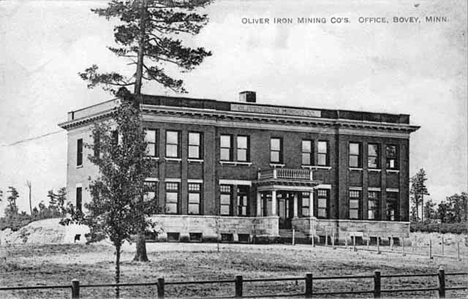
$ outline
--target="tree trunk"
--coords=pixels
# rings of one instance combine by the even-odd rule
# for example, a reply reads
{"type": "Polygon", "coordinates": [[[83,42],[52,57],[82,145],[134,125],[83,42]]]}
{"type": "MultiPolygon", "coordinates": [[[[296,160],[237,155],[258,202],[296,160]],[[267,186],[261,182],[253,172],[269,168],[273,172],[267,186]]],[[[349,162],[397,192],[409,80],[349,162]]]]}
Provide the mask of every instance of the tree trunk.
{"type": "MultiPolygon", "coordinates": [[[[120,258],[121,250],[120,252],[121,247],[120,245],[118,246],[116,246],[116,259],[115,278],[115,283],[118,284],[120,283],[120,258]]],[[[118,285],[117,287],[116,285],[115,290],[116,299],[119,299],[120,297],[120,289],[118,285]]]]}
{"type": "MultiPolygon", "coordinates": [[[[139,103],[141,92],[142,83],[143,75],[144,51],[146,25],[147,9],[147,0],[141,0],[141,8],[140,31],[140,35],[138,43],[138,48],[137,67],[135,76],[136,80],[134,91],[135,98],[139,103]]],[[[148,262],[149,260],[147,256],[146,245],[145,232],[145,228],[142,228],[137,236],[136,247],[136,253],[133,261],[137,261],[148,262]]]]}
{"type": "Polygon", "coordinates": [[[424,192],[422,195],[421,206],[422,204],[422,210],[421,221],[423,224],[424,220],[424,192]]]}
{"type": "Polygon", "coordinates": [[[149,260],[147,254],[146,245],[146,241],[144,231],[143,232],[139,231],[141,232],[137,235],[136,248],[136,253],[134,258],[133,261],[148,262],[149,260]]]}
{"type": "Polygon", "coordinates": [[[144,51],[145,35],[146,27],[145,29],[146,21],[147,4],[146,0],[142,0],[141,7],[140,30],[140,35],[138,43],[138,48],[137,67],[135,76],[135,80],[134,93],[137,97],[141,94],[142,81],[143,75],[144,51]]]}

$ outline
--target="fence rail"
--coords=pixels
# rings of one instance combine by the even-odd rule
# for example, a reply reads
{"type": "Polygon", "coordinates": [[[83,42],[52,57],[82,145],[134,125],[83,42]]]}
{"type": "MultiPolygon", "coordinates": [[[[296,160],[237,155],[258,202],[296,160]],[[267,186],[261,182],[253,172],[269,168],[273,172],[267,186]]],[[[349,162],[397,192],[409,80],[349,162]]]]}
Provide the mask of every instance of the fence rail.
{"type": "Polygon", "coordinates": [[[235,292],[233,297],[225,297],[228,298],[251,298],[274,297],[292,297],[301,296],[306,298],[310,298],[314,296],[324,296],[362,294],[373,294],[373,298],[380,298],[382,293],[428,292],[437,291],[439,298],[445,298],[446,291],[453,290],[468,290],[468,285],[461,286],[459,285],[446,287],[446,276],[468,276],[468,272],[448,273],[446,274],[444,269],[440,268],[437,273],[429,274],[419,274],[381,275],[381,271],[375,271],[373,275],[314,277],[310,273],[300,277],[268,278],[243,279],[243,276],[237,276],[232,280],[212,280],[190,281],[171,281],[165,282],[164,278],[158,278],[156,282],[136,283],[108,284],[98,284],[80,285],[79,281],[74,279],[70,285],[52,286],[32,286],[10,287],[0,287],[0,291],[28,290],[39,289],[71,289],[71,298],[76,299],[80,298],[80,288],[118,287],[139,286],[156,286],[158,298],[164,298],[166,294],[165,290],[165,286],[174,285],[172,286],[195,284],[211,284],[234,283],[234,288],[235,292]],[[268,282],[270,281],[305,281],[305,288],[301,293],[279,294],[244,295],[244,286],[246,283],[259,282],[268,282]],[[313,287],[313,281],[317,281],[343,279],[373,279],[373,289],[325,292],[321,292],[313,287]],[[432,277],[438,277],[438,285],[433,287],[423,288],[382,289],[381,278],[409,277],[432,277]]]}

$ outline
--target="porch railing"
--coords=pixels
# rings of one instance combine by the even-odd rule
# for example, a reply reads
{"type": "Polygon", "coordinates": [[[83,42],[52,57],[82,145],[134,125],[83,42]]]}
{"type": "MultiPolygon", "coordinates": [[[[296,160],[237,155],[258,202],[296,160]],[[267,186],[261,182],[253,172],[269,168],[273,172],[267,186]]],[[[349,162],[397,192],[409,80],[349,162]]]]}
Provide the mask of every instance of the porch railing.
{"type": "Polygon", "coordinates": [[[258,180],[278,179],[282,179],[303,180],[313,180],[313,174],[312,170],[308,169],[298,169],[278,168],[274,168],[270,169],[260,170],[258,174],[258,180]]]}

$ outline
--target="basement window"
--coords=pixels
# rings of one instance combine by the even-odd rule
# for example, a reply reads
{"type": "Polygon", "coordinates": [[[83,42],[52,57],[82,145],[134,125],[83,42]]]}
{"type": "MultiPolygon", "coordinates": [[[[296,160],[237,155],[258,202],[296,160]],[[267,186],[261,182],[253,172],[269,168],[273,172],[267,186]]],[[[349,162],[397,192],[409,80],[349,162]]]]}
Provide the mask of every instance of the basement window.
{"type": "Polygon", "coordinates": [[[167,235],[167,240],[171,242],[175,242],[179,241],[180,233],[176,232],[168,232],[167,235]]]}
{"type": "Polygon", "coordinates": [[[202,233],[189,233],[189,238],[191,242],[202,242],[202,233]]]}
{"type": "Polygon", "coordinates": [[[250,235],[248,234],[238,234],[238,241],[242,243],[248,243],[250,238],[250,235]]]}
{"type": "Polygon", "coordinates": [[[233,242],[233,234],[231,233],[222,233],[221,236],[221,241],[224,242],[233,242]]]}

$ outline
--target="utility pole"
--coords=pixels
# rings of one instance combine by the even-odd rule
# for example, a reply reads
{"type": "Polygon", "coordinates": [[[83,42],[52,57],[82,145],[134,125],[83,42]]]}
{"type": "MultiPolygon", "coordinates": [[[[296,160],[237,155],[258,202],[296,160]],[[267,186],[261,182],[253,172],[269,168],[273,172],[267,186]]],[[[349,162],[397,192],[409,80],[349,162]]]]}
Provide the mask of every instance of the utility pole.
{"type": "Polygon", "coordinates": [[[32,217],[32,209],[31,194],[31,190],[32,186],[30,181],[28,179],[27,184],[29,191],[29,200],[30,214],[32,217]]]}

